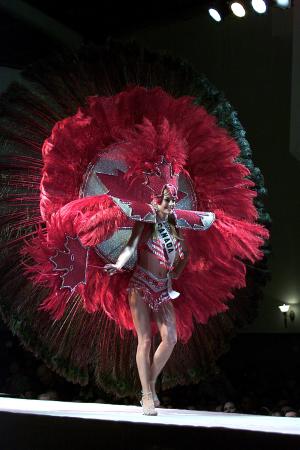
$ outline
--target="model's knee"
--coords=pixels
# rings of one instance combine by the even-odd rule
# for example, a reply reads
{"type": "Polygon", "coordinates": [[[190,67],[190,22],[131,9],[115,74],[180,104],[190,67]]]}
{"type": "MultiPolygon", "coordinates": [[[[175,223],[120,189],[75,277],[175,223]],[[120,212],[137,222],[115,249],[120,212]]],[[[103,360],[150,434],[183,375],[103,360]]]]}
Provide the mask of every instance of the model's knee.
{"type": "Polygon", "coordinates": [[[138,350],[141,351],[150,351],[151,345],[151,341],[152,343],[151,337],[146,335],[138,338],[138,350]]]}
{"type": "Polygon", "coordinates": [[[170,331],[162,335],[162,341],[167,345],[170,347],[174,347],[177,342],[177,336],[176,332],[170,331]]]}

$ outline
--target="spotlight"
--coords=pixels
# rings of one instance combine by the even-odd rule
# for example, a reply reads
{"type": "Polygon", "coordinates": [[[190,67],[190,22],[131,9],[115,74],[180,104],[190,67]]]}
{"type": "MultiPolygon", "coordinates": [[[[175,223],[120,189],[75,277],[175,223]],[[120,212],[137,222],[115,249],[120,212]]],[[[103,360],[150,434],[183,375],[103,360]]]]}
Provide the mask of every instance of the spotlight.
{"type": "Polygon", "coordinates": [[[232,3],[231,3],[230,7],[234,15],[241,18],[242,16],[243,18],[246,14],[246,12],[244,6],[239,2],[234,2],[232,3]]]}
{"type": "Polygon", "coordinates": [[[283,315],[284,323],[284,327],[287,328],[288,324],[288,314],[289,312],[289,317],[291,322],[293,322],[295,319],[295,312],[292,310],[290,310],[290,305],[282,304],[284,305],[280,305],[279,308],[283,315]]]}
{"type": "Polygon", "coordinates": [[[289,311],[290,307],[289,305],[284,304],[282,305],[281,305],[278,307],[282,313],[287,313],[289,311]]]}
{"type": "Polygon", "coordinates": [[[252,6],[255,11],[256,12],[260,14],[264,14],[266,12],[267,8],[266,4],[264,0],[251,0],[251,2],[252,6]]]}
{"type": "Polygon", "coordinates": [[[219,22],[222,20],[221,16],[217,9],[213,8],[210,8],[208,11],[210,16],[216,21],[219,22]]]}
{"type": "Polygon", "coordinates": [[[281,8],[290,8],[292,5],[292,1],[290,0],[275,0],[275,5],[281,8]]]}
{"type": "Polygon", "coordinates": [[[219,0],[214,0],[216,1],[210,1],[208,12],[212,19],[217,22],[220,22],[229,14],[228,7],[224,2],[219,0]]]}

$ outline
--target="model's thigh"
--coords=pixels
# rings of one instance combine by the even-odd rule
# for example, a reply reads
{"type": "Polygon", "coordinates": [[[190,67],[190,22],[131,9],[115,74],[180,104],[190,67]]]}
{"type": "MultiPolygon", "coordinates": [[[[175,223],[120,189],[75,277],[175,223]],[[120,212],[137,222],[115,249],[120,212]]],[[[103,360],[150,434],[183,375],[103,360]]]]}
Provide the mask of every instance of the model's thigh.
{"type": "Polygon", "coordinates": [[[147,335],[147,336],[151,336],[151,315],[149,307],[146,304],[137,289],[131,289],[129,292],[129,303],[133,320],[138,336],[139,337],[147,335]]]}
{"type": "Polygon", "coordinates": [[[177,337],[176,330],[176,317],[174,308],[172,302],[168,302],[161,305],[158,311],[154,313],[154,315],[160,334],[162,338],[168,338],[173,341],[176,341],[177,337]]]}

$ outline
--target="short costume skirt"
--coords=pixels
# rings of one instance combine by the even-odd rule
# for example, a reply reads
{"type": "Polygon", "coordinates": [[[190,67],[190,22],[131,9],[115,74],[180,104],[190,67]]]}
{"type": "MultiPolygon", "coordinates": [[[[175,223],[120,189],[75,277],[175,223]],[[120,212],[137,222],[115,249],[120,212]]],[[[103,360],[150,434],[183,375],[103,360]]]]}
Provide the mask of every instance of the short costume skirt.
{"type": "Polygon", "coordinates": [[[138,265],[135,269],[134,273],[129,282],[128,289],[137,288],[142,294],[143,299],[148,306],[154,311],[158,311],[160,305],[164,303],[172,300],[178,297],[180,294],[172,289],[171,280],[169,276],[165,278],[160,278],[153,274],[149,271],[138,265]]]}

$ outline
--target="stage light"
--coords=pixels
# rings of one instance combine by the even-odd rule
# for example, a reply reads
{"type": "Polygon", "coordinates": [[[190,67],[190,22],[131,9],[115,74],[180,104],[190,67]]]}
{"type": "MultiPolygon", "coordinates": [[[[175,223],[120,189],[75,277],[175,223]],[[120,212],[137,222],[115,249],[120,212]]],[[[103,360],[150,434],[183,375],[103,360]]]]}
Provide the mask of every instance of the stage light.
{"type": "Polygon", "coordinates": [[[289,317],[291,322],[293,322],[295,320],[295,316],[296,316],[294,311],[292,310],[290,310],[290,305],[284,304],[279,306],[278,307],[283,315],[284,323],[284,327],[287,328],[288,324],[288,317],[289,317]],[[288,314],[289,312],[289,316],[288,314]]]}
{"type": "Polygon", "coordinates": [[[281,8],[287,8],[291,7],[291,2],[292,4],[291,0],[275,0],[276,7],[277,6],[281,8]]]}
{"type": "Polygon", "coordinates": [[[208,11],[210,15],[215,21],[220,22],[222,19],[220,14],[217,9],[213,8],[210,8],[208,11]]]}
{"type": "Polygon", "coordinates": [[[251,3],[253,8],[257,13],[262,14],[266,12],[267,8],[266,4],[264,0],[252,0],[251,3]]]}
{"type": "Polygon", "coordinates": [[[241,3],[237,2],[232,2],[234,3],[231,3],[230,7],[234,15],[235,15],[240,18],[245,16],[246,12],[244,7],[241,3]]]}
{"type": "Polygon", "coordinates": [[[284,305],[280,305],[279,308],[282,313],[287,313],[289,311],[290,305],[282,304],[284,305]]]}

